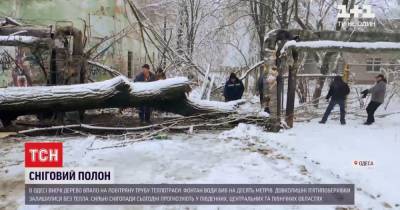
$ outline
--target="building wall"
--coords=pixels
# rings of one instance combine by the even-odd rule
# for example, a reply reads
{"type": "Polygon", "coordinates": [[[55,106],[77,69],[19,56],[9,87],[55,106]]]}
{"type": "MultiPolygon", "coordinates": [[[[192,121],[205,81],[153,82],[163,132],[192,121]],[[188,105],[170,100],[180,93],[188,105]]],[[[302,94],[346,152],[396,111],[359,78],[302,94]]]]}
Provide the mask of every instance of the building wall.
{"type": "MultiPolygon", "coordinates": [[[[346,64],[350,65],[350,73],[352,78],[356,84],[373,84],[375,80],[376,75],[385,72],[382,70],[390,68],[400,70],[400,52],[398,53],[378,53],[374,54],[358,53],[343,53],[343,57],[338,63],[336,71],[332,70],[331,69],[331,73],[336,72],[341,73],[344,68],[345,63],[346,64]],[[367,66],[372,66],[368,62],[369,59],[376,59],[380,59],[380,71],[371,71],[367,70],[367,66]]],[[[304,70],[300,73],[312,74],[316,74],[320,73],[318,66],[314,60],[310,56],[306,61],[304,66],[304,70]]],[[[390,82],[391,78],[388,78],[390,82]]]]}
{"type": "MultiPolygon", "coordinates": [[[[103,38],[119,32],[130,24],[135,25],[135,19],[131,15],[128,21],[125,11],[124,0],[0,0],[0,16],[11,16],[23,22],[40,25],[52,25],[56,26],[71,25],[83,31],[84,29],[84,20],[89,27],[89,34],[88,47],[92,46],[98,42],[103,38]]],[[[133,51],[133,65],[137,68],[143,63],[148,61],[145,55],[141,38],[136,30],[126,37],[119,41],[111,48],[107,52],[102,61],[106,64],[120,70],[122,73],[127,74],[127,59],[128,51],[133,51]]],[[[156,59],[158,54],[155,48],[148,42],[149,54],[156,59]]]]}
{"type": "Polygon", "coordinates": [[[400,65],[398,60],[400,60],[400,52],[398,53],[392,53],[362,54],[348,53],[344,53],[344,62],[350,65],[350,71],[354,76],[355,82],[359,84],[370,84],[374,83],[376,75],[383,73],[383,68],[394,68],[399,69],[400,65]],[[368,60],[373,58],[377,58],[381,59],[380,71],[368,71],[367,68],[368,64],[368,60]],[[396,63],[398,65],[392,65],[396,63]]]}

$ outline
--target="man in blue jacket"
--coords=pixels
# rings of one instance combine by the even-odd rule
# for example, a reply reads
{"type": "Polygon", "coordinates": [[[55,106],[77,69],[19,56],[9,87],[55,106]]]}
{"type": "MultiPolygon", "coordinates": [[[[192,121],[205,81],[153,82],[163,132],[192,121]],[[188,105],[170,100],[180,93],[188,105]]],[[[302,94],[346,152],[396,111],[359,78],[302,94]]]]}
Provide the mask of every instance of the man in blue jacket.
{"type": "MultiPolygon", "coordinates": [[[[150,71],[150,67],[148,64],[144,64],[142,67],[142,72],[137,75],[134,80],[134,82],[148,82],[155,81],[155,75],[150,71]]],[[[143,105],[139,107],[139,116],[141,124],[148,123],[148,124],[152,122],[150,122],[151,114],[151,107],[150,107],[143,105]]]]}
{"type": "Polygon", "coordinates": [[[244,91],[244,86],[241,80],[238,79],[235,73],[231,73],[229,78],[225,85],[224,92],[225,102],[241,99],[244,91]]]}

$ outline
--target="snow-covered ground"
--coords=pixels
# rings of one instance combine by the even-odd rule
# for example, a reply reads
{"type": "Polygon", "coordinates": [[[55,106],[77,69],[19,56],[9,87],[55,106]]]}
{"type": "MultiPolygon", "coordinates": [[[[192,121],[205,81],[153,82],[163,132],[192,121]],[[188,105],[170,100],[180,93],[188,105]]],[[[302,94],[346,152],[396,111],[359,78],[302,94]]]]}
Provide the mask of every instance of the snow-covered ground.
{"type": "MultiPolygon", "coordinates": [[[[202,133],[191,136],[183,135],[175,135],[166,140],[156,140],[131,144],[122,148],[87,151],[87,147],[115,143],[111,140],[99,140],[93,137],[64,139],[65,167],[82,167],[89,166],[114,167],[116,174],[116,183],[355,183],[357,190],[355,206],[360,209],[384,209],[386,204],[394,207],[400,203],[399,193],[397,188],[400,184],[400,171],[396,166],[399,159],[398,150],[400,146],[400,115],[394,115],[378,120],[377,124],[367,128],[360,124],[360,119],[350,119],[347,126],[342,126],[333,121],[321,126],[315,121],[297,124],[294,129],[276,134],[264,132],[261,128],[251,125],[241,124],[232,130],[214,134],[202,133]],[[369,160],[375,162],[373,167],[360,167],[353,164],[353,160],[369,160]]],[[[62,207],[38,206],[24,206],[23,187],[23,141],[9,141],[1,144],[1,171],[0,206],[6,206],[10,209],[65,209],[62,207]]],[[[204,206],[200,207],[187,207],[190,209],[335,209],[335,206],[270,206],[221,206],[217,207],[204,206]]],[[[187,209],[182,207],[162,207],[158,206],[134,207],[122,206],[118,208],[147,209],[187,209]]],[[[84,209],[78,206],[74,209],[84,209]]]]}
{"type": "MultiPolygon", "coordinates": [[[[400,170],[397,166],[399,160],[400,136],[400,114],[382,115],[376,119],[376,123],[371,126],[361,125],[365,119],[362,111],[347,116],[347,126],[340,125],[334,112],[331,120],[324,125],[318,124],[318,118],[307,122],[296,123],[294,128],[277,133],[269,133],[254,125],[240,124],[232,130],[220,132],[198,132],[191,135],[185,134],[169,134],[167,139],[146,141],[129,144],[125,147],[93,150],[87,148],[97,148],[116,144],[121,141],[115,138],[101,139],[93,136],[68,138],[64,137],[9,138],[0,140],[0,209],[87,209],[87,206],[24,206],[24,187],[23,146],[25,141],[35,141],[52,140],[64,142],[64,167],[114,167],[116,183],[260,183],[264,184],[277,183],[347,183],[354,183],[356,187],[356,206],[341,206],[344,208],[364,210],[400,209],[400,194],[398,190],[400,183],[400,170]],[[355,165],[353,161],[373,161],[373,166],[366,167],[355,165]]],[[[94,206],[95,209],[191,209],[195,210],[222,209],[272,209],[325,210],[342,209],[337,206],[166,206],[114,206],[106,207],[94,206]]],[[[400,102],[395,100],[386,109],[380,108],[378,114],[394,113],[400,109],[400,102]]]]}

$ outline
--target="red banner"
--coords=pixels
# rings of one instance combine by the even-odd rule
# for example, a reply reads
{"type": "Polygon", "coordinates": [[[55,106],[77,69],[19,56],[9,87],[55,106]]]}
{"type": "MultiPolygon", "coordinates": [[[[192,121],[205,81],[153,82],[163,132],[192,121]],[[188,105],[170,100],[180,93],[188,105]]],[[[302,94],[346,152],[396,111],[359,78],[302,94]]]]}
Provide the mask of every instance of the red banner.
{"type": "Polygon", "coordinates": [[[62,142],[26,142],[25,145],[25,167],[63,167],[63,151],[62,142]]]}

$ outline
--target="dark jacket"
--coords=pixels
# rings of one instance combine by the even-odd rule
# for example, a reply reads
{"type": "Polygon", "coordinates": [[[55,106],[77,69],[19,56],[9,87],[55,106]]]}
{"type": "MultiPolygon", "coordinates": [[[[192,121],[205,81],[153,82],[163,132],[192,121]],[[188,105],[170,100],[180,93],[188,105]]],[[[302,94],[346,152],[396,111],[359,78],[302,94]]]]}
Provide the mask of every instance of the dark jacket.
{"type": "Polygon", "coordinates": [[[334,100],[345,100],[347,95],[350,93],[350,90],[348,85],[340,79],[336,79],[335,77],[335,80],[331,83],[328,94],[326,97],[326,99],[332,98],[330,99],[334,100]]]}
{"type": "Polygon", "coordinates": [[[149,74],[149,79],[146,81],[145,80],[144,73],[142,72],[137,75],[136,76],[134,80],[134,82],[148,82],[155,81],[156,79],[155,80],[155,76],[151,71],[149,74]]]}
{"type": "Polygon", "coordinates": [[[236,76],[236,81],[234,82],[231,81],[231,79],[228,80],[225,85],[224,92],[225,101],[231,101],[241,99],[244,91],[244,86],[241,80],[239,80],[236,76]]]}
{"type": "Polygon", "coordinates": [[[257,82],[257,86],[258,92],[260,95],[263,95],[268,92],[267,89],[268,89],[268,85],[267,80],[265,75],[264,74],[260,76],[257,82]]]}

